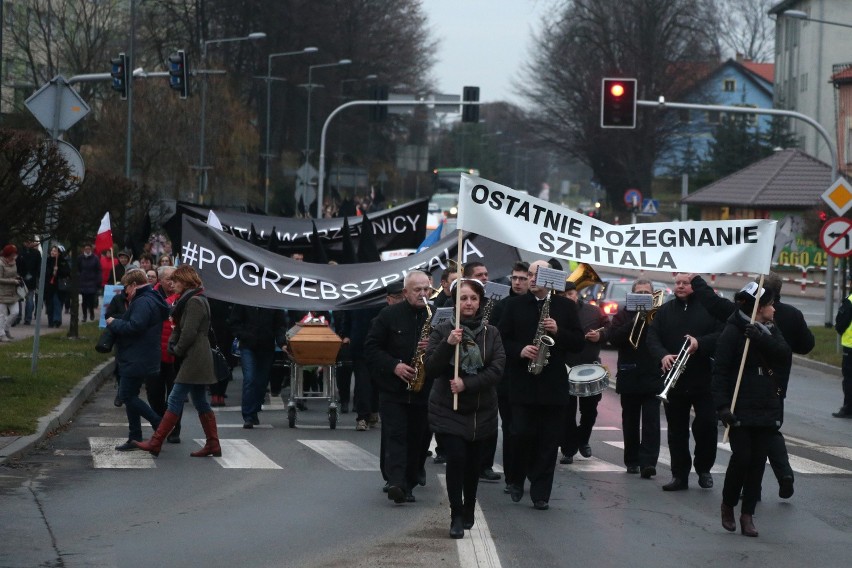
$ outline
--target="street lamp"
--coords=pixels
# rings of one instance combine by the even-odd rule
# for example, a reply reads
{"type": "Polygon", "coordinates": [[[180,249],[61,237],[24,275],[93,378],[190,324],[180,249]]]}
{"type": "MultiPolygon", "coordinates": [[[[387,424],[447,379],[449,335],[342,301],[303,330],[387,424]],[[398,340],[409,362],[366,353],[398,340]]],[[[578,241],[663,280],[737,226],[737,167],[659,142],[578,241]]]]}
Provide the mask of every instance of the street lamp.
{"type": "MultiPolygon", "coordinates": [[[[308,166],[309,162],[310,144],[311,105],[312,91],[314,86],[312,82],[312,73],[314,69],[325,68],[348,65],[353,62],[349,59],[342,59],[337,62],[325,64],[320,64],[309,66],[308,83],[304,86],[307,88],[306,131],[305,162],[303,183],[307,184],[308,166]]],[[[318,218],[322,218],[322,203],[317,203],[317,212],[318,218]]]]}
{"type": "Polygon", "coordinates": [[[318,51],[318,47],[307,47],[302,50],[269,54],[268,57],[268,64],[267,75],[265,79],[267,84],[266,103],[266,120],[265,149],[264,160],[265,164],[264,183],[264,213],[268,214],[269,169],[270,155],[270,136],[271,94],[271,83],[272,79],[271,75],[272,61],[275,58],[314,53],[318,51]]]}
{"type": "Polygon", "coordinates": [[[817,19],[809,17],[806,12],[798,10],[786,10],[779,15],[795,19],[825,24],[848,28],[852,28],[852,25],[843,23],[836,22],[817,19]]]}
{"type": "Polygon", "coordinates": [[[265,38],[266,34],[262,32],[254,32],[245,36],[201,41],[201,53],[204,76],[202,84],[201,115],[199,161],[199,203],[206,192],[207,186],[207,168],[205,165],[205,143],[207,87],[208,85],[207,72],[207,49],[210,44],[214,44],[218,45],[224,43],[243,41],[252,41],[265,38]]]}

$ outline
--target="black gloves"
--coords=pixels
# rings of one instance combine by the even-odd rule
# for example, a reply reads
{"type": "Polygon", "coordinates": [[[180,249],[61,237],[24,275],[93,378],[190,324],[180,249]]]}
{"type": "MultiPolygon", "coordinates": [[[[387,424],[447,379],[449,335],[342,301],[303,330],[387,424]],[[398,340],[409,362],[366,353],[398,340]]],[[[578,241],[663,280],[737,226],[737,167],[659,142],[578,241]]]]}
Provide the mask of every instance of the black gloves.
{"type": "Polygon", "coordinates": [[[745,336],[753,340],[759,339],[762,335],[762,330],[755,325],[750,323],[746,324],[744,332],[745,336]]]}
{"type": "Polygon", "coordinates": [[[729,408],[723,408],[719,413],[719,417],[722,423],[727,426],[731,427],[738,426],[739,422],[735,414],[732,413],[729,408]]]}

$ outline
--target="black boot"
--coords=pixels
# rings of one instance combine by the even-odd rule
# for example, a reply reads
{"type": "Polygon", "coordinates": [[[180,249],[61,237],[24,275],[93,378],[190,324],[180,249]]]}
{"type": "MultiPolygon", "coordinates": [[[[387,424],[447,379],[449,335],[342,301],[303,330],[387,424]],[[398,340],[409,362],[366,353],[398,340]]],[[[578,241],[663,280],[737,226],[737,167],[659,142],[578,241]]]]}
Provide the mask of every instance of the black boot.
{"type": "Polygon", "coordinates": [[[468,502],[466,501],[463,507],[463,526],[465,530],[470,530],[474,526],[475,520],[475,506],[476,500],[474,499],[468,502]]]}
{"type": "Polygon", "coordinates": [[[451,524],[449,532],[449,536],[454,539],[461,539],[464,535],[464,518],[463,513],[455,508],[451,508],[451,524]]]}

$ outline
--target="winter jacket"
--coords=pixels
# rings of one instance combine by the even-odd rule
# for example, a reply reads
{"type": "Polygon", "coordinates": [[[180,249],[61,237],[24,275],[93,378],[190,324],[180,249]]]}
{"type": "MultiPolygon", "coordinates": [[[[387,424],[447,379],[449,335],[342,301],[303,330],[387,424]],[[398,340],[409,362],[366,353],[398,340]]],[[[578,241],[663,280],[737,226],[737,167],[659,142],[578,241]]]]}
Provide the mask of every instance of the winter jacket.
{"type": "MultiPolygon", "coordinates": [[[[781,393],[785,391],[788,378],[787,372],[791,364],[792,352],[777,326],[769,324],[762,335],[751,341],[743,372],[737,400],[733,411],[742,426],[769,426],[780,427],[782,416],[781,393]]],[[[746,339],[743,333],[750,317],[739,310],[732,314],[718,340],[712,374],[712,390],[715,407],[719,410],[731,408],[733,396],[746,339]]]]}
{"type": "MultiPolygon", "coordinates": [[[[638,311],[619,310],[612,321],[608,336],[611,344],[618,349],[618,354],[616,392],[620,394],[659,394],[663,387],[663,376],[661,371],[660,362],[651,355],[647,345],[648,329],[648,323],[639,339],[638,348],[634,349],[629,340],[638,311]]],[[[636,327],[637,332],[641,322],[636,327]]]]}
{"type": "Polygon", "coordinates": [[[30,290],[36,290],[38,286],[41,266],[41,254],[38,249],[25,246],[19,250],[17,261],[18,273],[24,280],[24,282],[30,290]]]}
{"type": "Polygon", "coordinates": [[[175,357],[175,363],[178,368],[174,383],[189,384],[214,384],[218,382],[215,376],[209,340],[209,334],[211,313],[207,299],[196,290],[189,290],[183,294],[176,304],[172,312],[175,325],[170,340],[170,351],[175,357]],[[184,302],[180,316],[176,315],[178,305],[184,302]]]}
{"type": "Polygon", "coordinates": [[[0,257],[0,304],[16,304],[19,300],[16,291],[20,279],[18,275],[16,261],[11,261],[8,265],[5,258],[0,257]]]}
{"type": "Polygon", "coordinates": [[[529,359],[521,357],[521,352],[525,346],[533,344],[540,317],[537,298],[532,293],[506,298],[498,324],[506,355],[506,373],[509,378],[509,399],[512,404],[562,405],[568,403],[569,392],[566,367],[567,353],[582,351],[585,341],[578,317],[576,303],[560,296],[551,296],[550,315],[557,323],[558,332],[554,338],[556,344],[549,350],[549,361],[539,375],[531,375],[528,371],[529,359]]]}
{"type": "Polygon", "coordinates": [[[432,378],[426,375],[424,386],[418,394],[407,390],[407,383],[394,374],[395,366],[401,362],[410,365],[414,356],[427,316],[425,308],[414,308],[406,300],[396,304],[385,306],[373,320],[364,345],[365,358],[374,384],[378,390],[380,401],[389,401],[426,406],[432,378]]]}
{"type": "Polygon", "coordinates": [[[97,293],[101,286],[101,281],[102,277],[100,261],[98,256],[93,254],[87,255],[82,254],[77,257],[76,265],[79,278],[79,291],[83,294],[90,294],[97,293]]]}
{"type": "Polygon", "coordinates": [[[566,357],[566,363],[572,367],[576,365],[597,363],[600,359],[600,351],[603,345],[605,345],[607,336],[607,329],[610,325],[609,318],[603,315],[598,307],[582,302],[577,303],[578,316],[581,328],[584,333],[602,328],[598,342],[593,342],[584,340],[583,348],[580,352],[574,353],[568,353],[566,357]]]}
{"type": "Polygon", "coordinates": [[[274,352],[276,345],[283,346],[286,340],[285,311],[275,309],[241,305],[237,304],[232,307],[228,320],[229,327],[233,334],[240,341],[240,348],[258,352],[274,352]]]}
{"type": "Polygon", "coordinates": [[[474,375],[461,374],[466,389],[458,394],[458,410],[453,410],[453,395],[450,388],[450,381],[454,376],[454,363],[455,347],[446,341],[454,326],[451,322],[444,322],[432,330],[426,354],[426,374],[434,379],[428,402],[429,425],[432,432],[460,436],[469,442],[495,436],[497,432],[498,422],[497,418],[498,412],[496,385],[501,379],[505,364],[505,355],[499,333],[494,325],[485,326],[475,339],[480,348],[485,366],[474,375]]]}
{"type": "Polygon", "coordinates": [[[118,375],[123,376],[142,377],[158,374],[160,369],[160,339],[163,322],[169,314],[169,308],[161,296],[148,285],[137,287],[134,297],[129,303],[127,311],[107,326],[116,337],[118,375]]]}

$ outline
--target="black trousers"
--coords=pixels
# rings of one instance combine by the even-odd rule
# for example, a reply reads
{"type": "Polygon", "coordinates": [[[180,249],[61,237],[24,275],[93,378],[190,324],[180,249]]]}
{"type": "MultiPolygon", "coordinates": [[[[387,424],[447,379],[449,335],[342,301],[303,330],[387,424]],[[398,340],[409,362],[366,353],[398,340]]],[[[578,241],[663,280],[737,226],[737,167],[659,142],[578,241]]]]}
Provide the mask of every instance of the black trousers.
{"type": "Polygon", "coordinates": [[[167,363],[161,361],[159,374],[146,377],[145,382],[146,395],[149,405],[158,415],[163,416],[167,408],[167,400],[173,386],[176,374],[176,370],[173,363],[167,363]]]}
{"type": "MultiPolygon", "coordinates": [[[[497,398],[503,438],[503,467],[505,474],[507,484],[511,483],[509,475],[509,464],[512,458],[511,430],[510,431],[511,419],[511,406],[507,396],[499,394],[497,398]]],[[[499,435],[486,440],[484,448],[481,455],[481,470],[487,470],[493,468],[499,435]]]]}
{"type": "Polygon", "coordinates": [[[89,320],[94,321],[95,317],[95,311],[98,306],[98,295],[97,291],[92,293],[81,293],[82,300],[81,304],[82,314],[82,318],[85,322],[87,316],[89,320]]]}
{"type": "Polygon", "coordinates": [[[711,393],[689,393],[671,396],[664,408],[668,426],[668,441],[671,458],[672,476],[687,480],[693,465],[697,473],[709,473],[715,461],[717,448],[717,419],[711,393]],[[689,448],[690,424],[690,409],[694,410],[695,415],[691,428],[695,443],[694,462],[691,456],[689,448]]]}
{"type": "Polygon", "coordinates": [[[354,382],[354,394],[353,409],[356,414],[356,420],[367,420],[370,413],[374,411],[375,406],[372,401],[374,392],[368,367],[365,360],[357,357],[353,362],[354,382]]]}
{"type": "Polygon", "coordinates": [[[479,480],[481,455],[492,438],[496,438],[496,435],[487,439],[472,441],[466,441],[463,437],[447,434],[435,434],[436,439],[444,450],[446,458],[446,476],[447,494],[451,509],[455,513],[460,513],[463,505],[475,503],[479,480]]]}
{"type": "MultiPolygon", "coordinates": [[[[787,477],[794,478],[794,473],[790,465],[788,452],[786,446],[785,440],[780,430],[776,429],[769,439],[768,452],[767,456],[774,474],[779,483],[783,477],[787,477]]],[[[782,425],[783,423],[784,401],[782,397],[780,401],[781,405],[782,425]]]]}
{"type": "Polygon", "coordinates": [[[737,506],[741,492],[743,499],[741,514],[753,514],[761,492],[761,487],[769,442],[777,429],[769,427],[754,427],[746,426],[730,428],[729,438],[731,449],[731,455],[725,477],[723,492],[723,502],[732,507],[737,506]]]}
{"type": "Polygon", "coordinates": [[[350,362],[339,366],[336,370],[336,380],[339,398],[339,403],[348,405],[350,401],[351,397],[353,366],[350,362]]]}
{"type": "Polygon", "coordinates": [[[549,501],[551,493],[561,431],[564,420],[565,405],[512,405],[512,437],[514,445],[514,456],[512,460],[510,480],[515,484],[522,486],[527,478],[530,482],[530,496],[533,501],[549,501]]]}
{"type": "Polygon", "coordinates": [[[418,477],[423,460],[422,444],[427,426],[427,407],[423,405],[414,405],[383,400],[380,406],[384,447],[383,451],[384,459],[383,471],[390,485],[401,487],[410,492],[417,483],[418,477]]]}
{"type": "Polygon", "coordinates": [[[572,456],[577,453],[580,446],[588,444],[598,414],[597,407],[602,397],[602,393],[585,397],[569,396],[569,401],[566,413],[561,442],[562,453],[567,456],[572,456]],[[580,412],[580,419],[578,425],[576,417],[578,405],[580,412]]]}
{"type": "Polygon", "coordinates": [[[660,401],[655,394],[621,394],[620,398],[622,410],[622,428],[624,440],[624,463],[626,467],[637,466],[641,467],[652,466],[656,467],[659,456],[661,437],[660,412],[660,401]]]}

